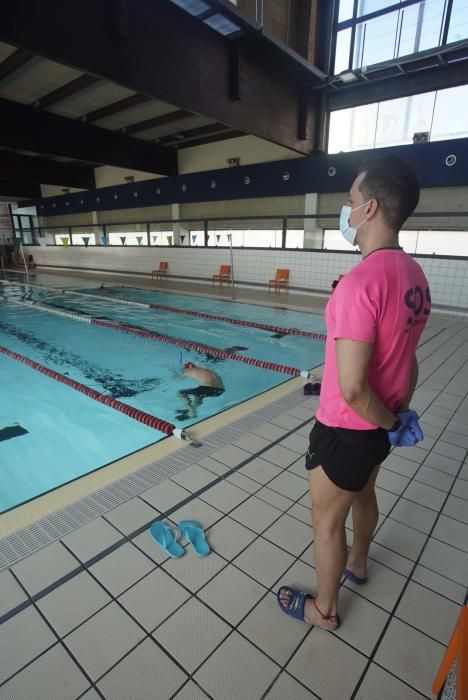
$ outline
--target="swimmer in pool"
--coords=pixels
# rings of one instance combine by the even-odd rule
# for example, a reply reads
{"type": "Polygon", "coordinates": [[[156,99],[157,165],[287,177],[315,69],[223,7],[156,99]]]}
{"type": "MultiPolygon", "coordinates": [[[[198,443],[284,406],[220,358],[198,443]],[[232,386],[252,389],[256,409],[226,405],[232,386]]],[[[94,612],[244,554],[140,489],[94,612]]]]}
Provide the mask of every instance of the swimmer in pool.
{"type": "Polygon", "coordinates": [[[199,386],[181,390],[177,393],[187,406],[187,409],[178,411],[176,417],[179,421],[197,417],[197,409],[202,403],[204,398],[220,396],[225,390],[222,380],[214,371],[196,366],[194,363],[188,362],[183,365],[183,376],[188,376],[198,382],[199,386]]]}

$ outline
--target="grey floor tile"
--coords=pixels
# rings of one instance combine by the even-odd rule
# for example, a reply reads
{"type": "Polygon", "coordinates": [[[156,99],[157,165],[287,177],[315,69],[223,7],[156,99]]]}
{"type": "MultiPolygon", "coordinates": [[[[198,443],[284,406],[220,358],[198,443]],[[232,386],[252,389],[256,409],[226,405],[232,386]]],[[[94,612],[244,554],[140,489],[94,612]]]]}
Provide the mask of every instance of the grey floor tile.
{"type": "Polygon", "coordinates": [[[193,520],[199,523],[201,527],[205,530],[223,517],[223,513],[200,498],[195,498],[171,514],[171,520],[176,524],[183,520],[193,520]]]}
{"type": "Polygon", "coordinates": [[[424,465],[445,474],[455,476],[457,473],[460,467],[461,460],[457,460],[445,455],[441,455],[433,451],[432,451],[425,460],[424,465]]]}
{"type": "Polygon", "coordinates": [[[178,581],[193,592],[197,591],[219,572],[226,564],[225,560],[218,556],[215,552],[211,552],[208,556],[201,558],[196,556],[190,547],[184,557],[174,559],[170,559],[161,566],[178,581]]]}
{"type": "Polygon", "coordinates": [[[306,453],[308,446],[308,441],[302,436],[298,436],[296,433],[287,437],[279,443],[279,446],[286,448],[302,456],[306,453]]]}
{"type": "Polygon", "coordinates": [[[384,468],[388,470],[410,479],[412,478],[419,468],[419,464],[418,463],[398,455],[393,452],[392,451],[383,464],[384,468]]]}
{"type": "Polygon", "coordinates": [[[311,509],[297,503],[292,506],[288,511],[288,515],[293,517],[308,525],[311,525],[311,509]]]}
{"type": "Polygon", "coordinates": [[[254,495],[262,501],[267,503],[277,509],[284,512],[290,508],[294,503],[294,501],[279,493],[271,489],[267,486],[260,488],[260,490],[254,495]]]}
{"type": "Polygon", "coordinates": [[[423,465],[416,474],[415,479],[417,481],[428,485],[445,492],[449,491],[454,481],[454,476],[452,476],[436,469],[423,465]]]}
{"type": "Polygon", "coordinates": [[[228,445],[212,453],[211,458],[226,465],[231,468],[236,466],[252,457],[251,453],[238,447],[228,445]]]}
{"type": "Polygon", "coordinates": [[[213,473],[219,476],[224,475],[231,468],[227,465],[209,456],[200,460],[199,460],[198,464],[203,467],[207,469],[213,473]]]}
{"type": "Polygon", "coordinates": [[[259,533],[263,531],[281,516],[281,511],[266,503],[255,496],[253,496],[229,514],[231,517],[247,527],[259,533]]]}
{"type": "Polygon", "coordinates": [[[231,560],[242,550],[255,539],[256,534],[229,517],[225,517],[213,525],[206,533],[207,540],[213,550],[226,559],[231,560]]]}
{"type": "Polygon", "coordinates": [[[231,628],[204,605],[193,597],[153,633],[154,638],[191,674],[221,642],[229,633],[231,628]]]}
{"type": "Polygon", "coordinates": [[[106,592],[87,572],[83,571],[64,584],[59,587],[37,602],[38,606],[49,622],[54,628],[59,636],[63,637],[89,617],[105,606],[112,599],[106,592]]]}
{"type": "Polygon", "coordinates": [[[466,449],[468,448],[468,436],[448,430],[446,430],[442,435],[443,440],[445,441],[466,449]]]}
{"type": "Polygon", "coordinates": [[[253,429],[254,433],[267,439],[271,441],[274,441],[279,439],[287,433],[287,429],[281,427],[267,422],[253,429]]]}
{"type": "Polygon", "coordinates": [[[415,503],[404,498],[400,498],[390,514],[390,518],[398,521],[424,533],[429,533],[434,523],[437,516],[437,512],[419,504],[415,503]]]}
{"type": "Polygon", "coordinates": [[[93,680],[96,680],[144,638],[145,633],[116,603],[111,603],[66,638],[66,643],[75,657],[93,680]]]}
{"type": "Polygon", "coordinates": [[[313,535],[313,531],[311,525],[304,524],[287,514],[285,514],[263,533],[263,537],[273,543],[295,556],[299,556],[307,547],[312,545],[313,535]]]}
{"type": "Polygon", "coordinates": [[[338,608],[342,624],[335,634],[342,639],[367,656],[371,654],[389,617],[389,613],[385,612],[365,598],[343,587],[340,591],[338,608]]]}
{"type": "Polygon", "coordinates": [[[225,481],[223,481],[211,487],[200,495],[200,498],[224,513],[229,512],[249,497],[249,494],[243,490],[225,481]]]}
{"type": "Polygon", "coordinates": [[[405,447],[401,447],[395,448],[393,452],[397,455],[410,460],[420,463],[424,461],[427,455],[426,451],[416,446],[411,448],[405,447]]]}
{"type": "Polygon", "coordinates": [[[240,438],[231,444],[253,454],[254,454],[270,446],[272,440],[269,440],[253,433],[244,435],[240,438]]]}
{"type": "Polygon", "coordinates": [[[358,700],[422,700],[427,697],[422,695],[372,662],[355,697],[358,700]]]}
{"type": "Polygon", "coordinates": [[[162,569],[158,568],[120,596],[119,601],[130,614],[149,632],[154,630],[189,598],[190,594],[162,569]]]}
{"type": "Polygon", "coordinates": [[[434,539],[430,538],[422,555],[419,563],[436,572],[441,574],[464,586],[468,580],[468,555],[449,545],[434,539]]]}
{"type": "Polygon", "coordinates": [[[223,570],[203,588],[198,593],[198,597],[203,600],[222,617],[235,627],[240,621],[257,603],[266,592],[265,588],[235,567],[231,565],[223,570]]]}
{"type": "Polygon", "coordinates": [[[389,513],[398,499],[398,496],[395,494],[380,488],[376,486],[375,491],[377,499],[377,502],[379,513],[386,515],[389,513]]]}
{"type": "Polygon", "coordinates": [[[410,581],[397,608],[395,616],[430,636],[437,641],[447,645],[452,634],[460,612],[460,606],[415,582],[410,581]]]}
{"type": "Polygon", "coordinates": [[[297,560],[285,573],[283,577],[274,588],[273,592],[276,594],[280,587],[284,585],[291,587],[300,589],[315,595],[317,587],[316,572],[312,565],[301,560],[297,560]]]}
{"type": "Polygon", "coordinates": [[[81,528],[66,536],[63,541],[82,562],[86,562],[109,547],[122,539],[122,535],[111,525],[101,518],[97,518],[81,528]]]}
{"type": "Polygon", "coordinates": [[[317,697],[296,681],[287,673],[283,672],[275,682],[272,688],[264,696],[265,700],[293,700],[310,700],[317,697]]]}
{"type": "Polygon", "coordinates": [[[345,587],[358,593],[365,598],[388,611],[392,611],[401,592],[406,582],[406,577],[369,558],[368,569],[368,583],[364,585],[356,585],[346,579],[345,587]]]}
{"type": "Polygon", "coordinates": [[[71,572],[80,568],[80,564],[76,560],[63,546],[60,542],[54,542],[36,553],[23,560],[16,565],[12,569],[26,589],[30,595],[35,595],[71,572]]]}
{"type": "Polygon", "coordinates": [[[13,609],[27,599],[27,596],[9,571],[7,570],[0,573],[0,616],[2,616],[9,611],[13,609]]]}
{"type": "Polygon", "coordinates": [[[154,562],[149,559],[146,555],[142,553],[131,543],[127,542],[99,561],[90,568],[90,571],[112,595],[117,596],[132,585],[138,580],[154,569],[154,562]]]}
{"type": "Polygon", "coordinates": [[[161,564],[169,558],[167,554],[163,550],[152,538],[149,533],[149,528],[133,539],[132,540],[133,544],[140,550],[142,551],[156,563],[161,564]]]}
{"type": "Polygon", "coordinates": [[[240,473],[256,481],[261,484],[265,484],[272,480],[276,476],[282,473],[282,469],[279,467],[259,457],[258,457],[241,468],[240,473]]]}
{"type": "Polygon", "coordinates": [[[385,468],[381,468],[377,478],[376,485],[381,488],[398,495],[402,493],[409,482],[409,479],[385,468]]]}
{"type": "MultiPolygon", "coordinates": [[[[427,436],[428,436],[433,438],[437,440],[443,431],[443,428],[439,426],[435,426],[429,423],[422,418],[419,422],[424,434],[425,440],[427,436]]],[[[439,454],[445,454],[443,451],[439,454]]]]}
{"type": "Polygon", "coordinates": [[[394,520],[387,519],[377,533],[374,538],[376,542],[389,548],[407,558],[415,561],[419,555],[426,540],[425,534],[410,528],[394,520]]]}
{"type": "Polygon", "coordinates": [[[286,669],[296,678],[324,700],[342,700],[350,697],[366,665],[366,658],[335,636],[315,627],[301,645],[286,669]],[[336,672],[336,659],[339,659],[339,673],[336,672]]]}
{"type": "Polygon", "coordinates": [[[56,642],[56,638],[34,608],[29,607],[16,615],[1,626],[0,633],[0,684],[56,642]]]}
{"type": "Polygon", "coordinates": [[[206,691],[211,697],[226,700],[239,700],[243,698],[261,698],[272,682],[280,669],[275,664],[235,631],[225,641],[195,675],[195,679],[206,691]],[[238,673],[241,668],[243,673],[238,673]]]}
{"type": "Polygon", "coordinates": [[[292,430],[298,427],[305,420],[302,418],[298,418],[290,415],[286,413],[281,415],[270,420],[272,423],[287,430],[287,431],[292,430]]]}
{"type": "Polygon", "coordinates": [[[100,700],[101,696],[93,689],[95,688],[90,688],[86,693],[79,698],[79,700],[100,700]]]}
{"type": "Polygon", "coordinates": [[[269,542],[263,538],[259,538],[234,560],[235,565],[243,571],[248,574],[267,587],[273,586],[276,582],[292,564],[295,561],[293,557],[269,542]]]}
{"type": "Polygon", "coordinates": [[[422,483],[413,481],[408,485],[403,494],[405,498],[437,511],[438,512],[441,508],[447,494],[422,483]]]}
{"type": "Polygon", "coordinates": [[[289,472],[284,473],[279,475],[268,484],[268,488],[269,488],[295,501],[299,499],[309,492],[309,485],[306,480],[289,472]]]}
{"type": "Polygon", "coordinates": [[[445,505],[442,512],[445,515],[463,522],[468,524],[468,506],[465,500],[457,497],[458,496],[449,496],[445,505]]]}
{"type": "Polygon", "coordinates": [[[153,521],[160,515],[159,511],[153,508],[139,498],[133,498],[120,506],[105,514],[105,519],[111,522],[118,530],[127,535],[132,533],[145,524],[149,524],[153,521]]]}
{"type": "Polygon", "coordinates": [[[164,513],[191,496],[191,492],[177,484],[168,478],[141,494],[141,498],[143,499],[162,513],[164,513]]]}
{"type": "Polygon", "coordinates": [[[468,552],[468,524],[463,523],[441,514],[432,534],[432,537],[458,548],[468,552]]]}
{"type": "Polygon", "coordinates": [[[373,541],[370,547],[369,554],[370,558],[403,575],[408,576],[414,565],[413,561],[400,555],[384,546],[379,545],[377,542],[373,541]]]}
{"type": "Polygon", "coordinates": [[[242,623],[239,627],[239,631],[253,643],[279,664],[284,666],[310,629],[310,625],[286,617],[279,608],[275,593],[268,593],[242,623]]]}
{"type": "Polygon", "coordinates": [[[171,480],[175,482],[184,488],[192,492],[197,491],[215,480],[216,476],[212,472],[198,464],[194,464],[181,471],[171,477],[171,480]]]}
{"type": "Polygon", "coordinates": [[[200,687],[196,685],[193,681],[190,681],[174,696],[174,700],[207,700],[208,696],[202,691],[200,687]]]}
{"type": "Polygon", "coordinates": [[[431,688],[434,676],[442,660],[445,651],[445,647],[395,618],[390,624],[375,657],[376,662],[426,696],[432,697],[431,688]]]}
{"type": "Polygon", "coordinates": [[[468,500],[468,481],[464,480],[465,479],[458,478],[455,483],[452,491],[452,495],[456,496],[463,499],[468,500]]]}
{"type": "Polygon", "coordinates": [[[308,473],[305,467],[305,461],[304,456],[302,456],[291,464],[287,469],[287,471],[295,474],[308,481],[308,473]]]}
{"type": "Polygon", "coordinates": [[[439,455],[443,455],[453,459],[460,463],[465,457],[466,453],[466,449],[462,447],[445,442],[442,440],[438,440],[434,446],[433,453],[437,453],[439,455]]]}
{"type": "Polygon", "coordinates": [[[226,482],[232,484],[237,487],[244,490],[249,494],[253,494],[262,488],[260,484],[252,479],[238,472],[234,472],[232,475],[226,478],[226,482]]]}
{"type": "Polygon", "coordinates": [[[60,644],[57,644],[12,679],[0,689],[0,697],[9,700],[74,700],[90,686],[89,682],[65,650],[60,644]]]}
{"type": "Polygon", "coordinates": [[[412,578],[415,581],[450,599],[459,604],[463,604],[466,593],[466,587],[456,583],[445,577],[428,569],[424,566],[418,565],[413,573],[412,578]]]}
{"type": "Polygon", "coordinates": [[[149,700],[157,696],[158,700],[168,700],[185,681],[187,677],[173,661],[150,639],[146,639],[138,646],[103,678],[98,682],[98,687],[107,700],[149,700]]]}
{"type": "Polygon", "coordinates": [[[300,418],[304,421],[305,420],[310,420],[312,416],[312,412],[310,408],[305,406],[300,405],[293,408],[288,411],[288,415],[292,415],[292,416],[300,418]]]}
{"type": "Polygon", "coordinates": [[[262,459],[263,459],[283,468],[287,467],[297,459],[297,453],[279,445],[275,445],[268,450],[262,453],[262,459]]]}

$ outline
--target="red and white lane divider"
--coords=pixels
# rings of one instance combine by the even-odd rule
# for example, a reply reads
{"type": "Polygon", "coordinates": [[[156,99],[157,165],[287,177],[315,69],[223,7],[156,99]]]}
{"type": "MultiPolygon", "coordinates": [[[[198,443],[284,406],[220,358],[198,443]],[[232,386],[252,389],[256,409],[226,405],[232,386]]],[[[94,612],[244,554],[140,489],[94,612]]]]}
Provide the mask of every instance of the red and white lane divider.
{"type": "MultiPolygon", "coordinates": [[[[159,311],[165,311],[172,313],[218,321],[245,327],[251,327],[284,335],[291,335],[307,337],[319,340],[326,341],[326,334],[318,332],[292,328],[288,328],[228,317],[179,308],[161,304],[137,302],[132,300],[122,299],[115,297],[105,297],[111,302],[159,311]]],[[[97,295],[71,290],[61,290],[62,293],[101,299],[97,295]]],[[[33,287],[59,292],[58,290],[52,290],[47,287],[39,285],[28,285],[33,287]]]]}
{"type": "Polygon", "coordinates": [[[290,375],[308,378],[309,374],[308,370],[302,370],[284,365],[261,360],[233,353],[206,345],[155,333],[119,323],[86,317],[77,314],[50,308],[46,305],[9,299],[4,297],[6,301],[32,309],[61,316],[73,320],[84,321],[92,325],[108,328],[156,341],[170,344],[190,350],[198,352],[208,353],[216,357],[233,360],[257,367],[290,375]]]}
{"type": "Polygon", "coordinates": [[[64,384],[81,393],[130,417],[146,425],[169,435],[175,434],[178,432],[175,425],[164,420],[151,415],[111,397],[103,394],[47,367],[20,354],[1,346],[0,347],[0,353],[10,358],[22,363],[43,374],[59,382],[64,384]]]}

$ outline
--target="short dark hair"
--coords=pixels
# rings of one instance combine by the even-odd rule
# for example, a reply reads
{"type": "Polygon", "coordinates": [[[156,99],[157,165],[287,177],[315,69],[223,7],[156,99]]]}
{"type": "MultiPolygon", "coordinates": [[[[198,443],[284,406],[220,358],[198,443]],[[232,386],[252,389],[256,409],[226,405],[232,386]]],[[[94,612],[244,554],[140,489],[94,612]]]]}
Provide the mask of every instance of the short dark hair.
{"type": "Polygon", "coordinates": [[[414,211],[419,201],[420,193],[420,185],[417,173],[413,165],[399,156],[388,154],[371,159],[365,162],[358,172],[366,174],[360,185],[359,189],[366,200],[377,199],[386,223],[397,233],[403,224],[414,211]]]}

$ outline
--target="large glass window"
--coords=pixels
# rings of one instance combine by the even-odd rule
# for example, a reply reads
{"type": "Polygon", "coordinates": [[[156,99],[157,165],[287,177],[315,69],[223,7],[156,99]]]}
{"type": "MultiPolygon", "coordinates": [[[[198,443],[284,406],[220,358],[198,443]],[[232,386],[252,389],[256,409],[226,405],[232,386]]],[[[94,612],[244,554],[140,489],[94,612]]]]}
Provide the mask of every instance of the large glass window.
{"type": "MultiPolygon", "coordinates": [[[[406,252],[410,254],[416,253],[430,255],[445,255],[461,257],[468,257],[468,231],[426,230],[402,230],[399,235],[399,243],[406,252]]],[[[339,230],[333,229],[326,229],[324,232],[324,248],[328,250],[335,250],[346,251],[357,250],[344,239],[339,230]]]]}

